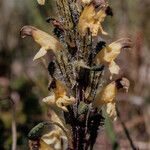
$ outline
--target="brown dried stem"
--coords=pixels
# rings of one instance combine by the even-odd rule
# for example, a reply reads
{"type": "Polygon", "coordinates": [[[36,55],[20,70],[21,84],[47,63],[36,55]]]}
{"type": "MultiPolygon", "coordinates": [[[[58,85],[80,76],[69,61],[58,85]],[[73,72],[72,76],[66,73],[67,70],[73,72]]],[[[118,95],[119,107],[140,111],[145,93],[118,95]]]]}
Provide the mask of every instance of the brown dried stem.
{"type": "Polygon", "coordinates": [[[117,115],[120,121],[123,128],[125,134],[129,142],[131,147],[133,150],[137,150],[137,148],[136,148],[130,135],[130,133],[127,128],[121,117],[120,113],[117,107],[116,106],[117,115]]]}

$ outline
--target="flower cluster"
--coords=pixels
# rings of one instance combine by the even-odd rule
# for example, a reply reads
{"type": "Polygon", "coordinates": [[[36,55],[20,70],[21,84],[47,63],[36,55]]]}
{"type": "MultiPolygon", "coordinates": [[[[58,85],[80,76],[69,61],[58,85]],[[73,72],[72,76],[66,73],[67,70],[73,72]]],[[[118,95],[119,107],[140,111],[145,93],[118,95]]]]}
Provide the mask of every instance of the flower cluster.
{"type": "MultiPolygon", "coordinates": [[[[30,144],[30,148],[33,149],[37,146],[42,150],[49,150],[53,149],[60,150],[68,148],[69,149],[92,149],[96,139],[99,126],[102,126],[104,121],[102,110],[105,111],[112,120],[117,120],[116,105],[116,95],[119,90],[123,89],[127,92],[130,84],[129,80],[123,77],[114,80],[114,73],[117,77],[119,73],[120,67],[116,64],[115,60],[123,49],[131,48],[131,40],[128,38],[123,38],[109,44],[102,40],[102,35],[105,36],[109,34],[103,30],[103,26],[102,24],[107,16],[113,16],[113,12],[108,3],[104,0],[82,0],[78,1],[68,0],[56,0],[56,4],[58,9],[58,13],[59,19],[49,17],[46,21],[53,25],[54,31],[54,35],[51,35],[33,26],[25,26],[20,30],[21,37],[31,36],[40,47],[40,51],[35,55],[33,60],[45,59],[47,62],[47,66],[50,76],[50,83],[48,88],[50,95],[43,99],[43,102],[52,110],[54,111],[56,117],[53,117],[52,122],[41,123],[32,129],[29,134],[30,144]],[[106,82],[104,82],[105,78],[105,73],[108,68],[110,79],[106,82]],[[68,145],[65,147],[64,145],[66,142],[61,142],[61,140],[67,140],[68,145]]],[[[45,4],[45,0],[37,0],[39,4],[43,5],[45,4]]]]}

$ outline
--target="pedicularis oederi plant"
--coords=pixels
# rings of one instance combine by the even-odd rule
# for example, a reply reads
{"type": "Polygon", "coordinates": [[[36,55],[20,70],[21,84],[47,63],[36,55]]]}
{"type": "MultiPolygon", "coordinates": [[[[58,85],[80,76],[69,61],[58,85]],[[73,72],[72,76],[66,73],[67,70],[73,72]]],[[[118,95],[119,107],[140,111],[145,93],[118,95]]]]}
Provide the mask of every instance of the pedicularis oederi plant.
{"type": "MultiPolygon", "coordinates": [[[[103,23],[106,17],[114,15],[108,3],[104,0],[55,0],[57,8],[58,18],[49,18],[45,21],[53,25],[53,35],[45,32],[33,26],[24,26],[20,31],[22,39],[30,35],[36,43],[40,46],[40,49],[34,57],[34,61],[44,60],[47,64],[48,73],[49,73],[50,83],[48,87],[49,92],[49,96],[43,98],[43,102],[47,105],[49,110],[51,110],[51,121],[48,120],[40,123],[31,130],[28,136],[30,145],[30,149],[51,150],[51,149],[58,150],[66,149],[81,150],[93,149],[98,133],[98,131],[104,124],[104,112],[113,121],[117,119],[116,106],[116,95],[119,90],[123,90],[128,91],[129,83],[128,79],[122,77],[120,78],[118,74],[120,69],[115,60],[122,50],[131,47],[131,42],[129,38],[121,38],[111,43],[107,43],[103,40],[102,35],[105,37],[109,34],[103,30],[103,23]]],[[[45,5],[45,0],[38,0],[38,4],[45,5]]]]}

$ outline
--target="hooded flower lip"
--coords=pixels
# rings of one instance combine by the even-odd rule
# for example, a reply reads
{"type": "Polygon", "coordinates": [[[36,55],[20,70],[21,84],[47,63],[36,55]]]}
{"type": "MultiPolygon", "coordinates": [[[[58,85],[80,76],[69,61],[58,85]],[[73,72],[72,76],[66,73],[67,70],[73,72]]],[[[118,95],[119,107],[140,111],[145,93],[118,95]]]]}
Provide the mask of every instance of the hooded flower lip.
{"type": "Polygon", "coordinates": [[[25,38],[27,36],[32,36],[32,33],[35,29],[36,31],[36,28],[32,26],[25,26],[21,28],[20,32],[20,36],[23,38],[25,38]]]}
{"type": "Polygon", "coordinates": [[[49,105],[55,105],[63,110],[63,111],[68,112],[67,106],[71,105],[75,103],[75,98],[71,96],[69,98],[67,95],[66,87],[64,85],[61,81],[55,80],[56,81],[52,81],[52,86],[51,84],[49,88],[52,88],[53,92],[53,94],[52,95],[47,97],[43,99],[43,103],[44,102],[49,105]]]}
{"type": "Polygon", "coordinates": [[[85,36],[87,32],[88,28],[89,28],[89,29],[92,34],[92,36],[96,36],[100,33],[105,34],[103,35],[107,35],[107,34],[103,29],[101,24],[104,20],[107,15],[106,11],[108,6],[105,2],[104,4],[99,6],[100,7],[95,7],[95,4],[91,3],[90,4],[85,6],[83,12],[82,11],[81,15],[79,19],[78,26],[79,33],[83,36],[85,36]]]}
{"type": "Polygon", "coordinates": [[[116,64],[114,60],[115,60],[120,53],[122,49],[129,48],[133,47],[131,45],[131,40],[128,38],[123,38],[121,39],[120,39],[108,45],[107,45],[101,50],[100,51],[96,56],[95,60],[97,64],[109,65],[108,66],[111,74],[118,74],[120,69],[118,65],[116,64]]]}
{"type": "Polygon", "coordinates": [[[37,54],[35,55],[34,60],[38,59],[44,56],[47,52],[47,50],[51,50],[55,53],[57,53],[57,51],[61,51],[63,48],[59,41],[55,38],[47,33],[43,31],[38,29],[38,28],[31,26],[25,26],[20,30],[20,34],[22,38],[25,38],[27,36],[31,36],[37,44],[38,43],[41,47],[41,48],[37,54]]]}
{"type": "Polygon", "coordinates": [[[45,4],[45,0],[37,0],[37,1],[40,5],[44,5],[45,4]]]}

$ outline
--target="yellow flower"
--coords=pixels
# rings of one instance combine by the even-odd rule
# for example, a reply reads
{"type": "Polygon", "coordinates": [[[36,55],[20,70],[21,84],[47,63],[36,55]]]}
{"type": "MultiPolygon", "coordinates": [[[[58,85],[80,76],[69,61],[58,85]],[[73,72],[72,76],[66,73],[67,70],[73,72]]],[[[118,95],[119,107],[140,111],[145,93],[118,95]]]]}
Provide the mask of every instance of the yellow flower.
{"type": "Polygon", "coordinates": [[[101,24],[104,20],[107,14],[106,15],[106,10],[108,6],[105,4],[101,6],[100,10],[97,11],[93,3],[90,4],[85,6],[83,12],[82,11],[81,15],[79,19],[78,26],[79,33],[83,36],[85,36],[87,32],[88,28],[89,28],[89,29],[92,34],[92,36],[97,36],[99,32],[100,33],[103,33],[101,34],[107,35],[107,34],[103,29],[101,24]]]}
{"type": "Polygon", "coordinates": [[[118,74],[120,69],[118,65],[116,64],[114,60],[115,60],[120,53],[122,49],[126,48],[130,48],[131,46],[131,42],[129,38],[122,38],[124,39],[120,39],[108,45],[101,50],[97,55],[95,59],[96,63],[99,64],[103,64],[108,66],[111,74],[118,74]]]}
{"type": "Polygon", "coordinates": [[[62,82],[57,80],[55,81],[56,83],[56,85],[53,89],[53,95],[47,97],[43,99],[43,103],[44,102],[49,105],[55,105],[63,110],[63,111],[68,112],[67,106],[72,105],[74,102],[75,104],[75,98],[71,96],[72,97],[68,97],[67,94],[66,88],[62,82]]]}
{"type": "Polygon", "coordinates": [[[62,147],[66,145],[67,148],[67,137],[63,135],[62,130],[60,129],[56,129],[52,131],[47,134],[46,134],[42,136],[42,140],[47,144],[51,146],[56,150],[61,150],[64,148],[62,147]],[[63,139],[63,144],[62,142],[63,139]]]}
{"type": "Polygon", "coordinates": [[[58,50],[59,51],[63,49],[62,46],[59,41],[52,36],[47,33],[32,26],[25,26],[21,29],[20,33],[22,38],[25,38],[27,36],[32,36],[32,37],[36,43],[38,43],[41,47],[41,48],[37,54],[35,56],[33,60],[35,60],[40,58],[44,56],[47,52],[47,50],[52,50],[55,54],[58,50]]]}
{"type": "Polygon", "coordinates": [[[106,86],[102,88],[102,90],[97,94],[94,102],[93,103],[94,106],[97,107],[102,106],[100,105],[106,104],[111,102],[115,102],[115,100],[118,90],[125,89],[126,93],[128,91],[130,84],[129,80],[128,79],[123,77],[124,78],[118,79],[117,80],[110,83],[106,86]]]}
{"type": "Polygon", "coordinates": [[[45,0],[37,0],[37,1],[40,5],[44,5],[45,4],[45,0]]]}
{"type": "Polygon", "coordinates": [[[118,89],[117,90],[116,82],[114,81],[112,82],[102,89],[97,95],[94,102],[93,101],[93,105],[96,106],[94,107],[101,106],[104,104],[111,103],[109,102],[114,102],[115,100],[118,89]]]}
{"type": "Polygon", "coordinates": [[[117,79],[117,80],[110,83],[106,86],[97,94],[94,103],[93,101],[93,106],[98,108],[104,106],[105,106],[107,114],[110,116],[108,117],[115,119],[116,117],[116,108],[115,110],[116,97],[118,90],[123,89],[127,90],[125,91],[127,92],[129,88],[130,84],[129,80],[125,78],[120,78],[122,79],[117,79]]]}

